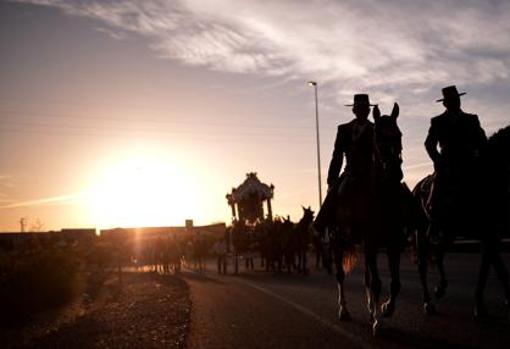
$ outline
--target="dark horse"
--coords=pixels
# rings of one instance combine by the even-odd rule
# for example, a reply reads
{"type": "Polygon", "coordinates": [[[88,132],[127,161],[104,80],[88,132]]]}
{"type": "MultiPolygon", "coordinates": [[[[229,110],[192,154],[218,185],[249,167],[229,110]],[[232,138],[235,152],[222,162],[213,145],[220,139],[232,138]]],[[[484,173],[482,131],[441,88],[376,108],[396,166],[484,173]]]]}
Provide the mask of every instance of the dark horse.
{"type": "Polygon", "coordinates": [[[444,256],[448,248],[459,235],[468,236],[480,240],[481,246],[481,264],[475,294],[474,318],[478,318],[486,315],[483,299],[484,290],[490,266],[494,267],[497,276],[504,288],[507,309],[510,309],[510,288],[508,272],[500,256],[501,242],[501,237],[508,234],[510,230],[509,217],[510,205],[510,125],[491,136],[481,154],[481,167],[483,171],[477,179],[478,183],[472,183],[472,188],[461,188],[469,193],[467,205],[458,205],[464,207],[450,207],[451,212],[449,221],[441,227],[442,233],[438,236],[429,236],[428,231],[430,214],[428,200],[434,179],[434,175],[430,175],[421,180],[413,190],[413,194],[420,205],[421,211],[421,221],[416,230],[416,246],[418,254],[418,266],[422,285],[424,310],[426,314],[436,313],[429,293],[427,281],[427,263],[430,257],[434,255],[440,278],[439,283],[435,289],[435,296],[436,300],[444,296],[448,284],[444,269],[444,256]],[[471,208],[469,213],[465,211],[467,206],[471,208]]]}
{"type": "MultiPolygon", "coordinates": [[[[402,135],[397,124],[397,119],[399,112],[399,105],[395,103],[391,115],[381,116],[379,110],[376,106],[373,112],[375,124],[375,144],[377,157],[376,161],[377,165],[374,187],[364,199],[363,205],[368,208],[359,209],[351,208],[348,214],[337,213],[332,243],[337,274],[338,288],[339,320],[350,320],[351,316],[347,310],[344,286],[344,276],[354,266],[356,245],[362,244],[364,249],[364,282],[373,333],[375,335],[383,317],[390,317],[394,312],[397,297],[400,291],[400,256],[405,239],[406,211],[413,199],[409,190],[402,182],[401,157],[402,146],[401,139],[402,135]],[[377,252],[382,246],[386,249],[391,277],[390,294],[389,299],[381,305],[381,313],[377,314],[382,286],[378,271],[377,258],[377,252]],[[355,228],[352,223],[357,219],[371,223],[364,227],[365,231],[360,235],[356,236],[355,228]]],[[[349,179],[343,177],[342,182],[349,179]]]]}
{"type": "Polygon", "coordinates": [[[314,213],[311,209],[311,207],[306,208],[302,206],[303,212],[303,216],[300,220],[294,227],[292,238],[292,243],[294,252],[297,259],[297,271],[304,274],[308,273],[307,262],[307,255],[309,244],[310,246],[312,232],[311,227],[314,217],[314,213]]]}

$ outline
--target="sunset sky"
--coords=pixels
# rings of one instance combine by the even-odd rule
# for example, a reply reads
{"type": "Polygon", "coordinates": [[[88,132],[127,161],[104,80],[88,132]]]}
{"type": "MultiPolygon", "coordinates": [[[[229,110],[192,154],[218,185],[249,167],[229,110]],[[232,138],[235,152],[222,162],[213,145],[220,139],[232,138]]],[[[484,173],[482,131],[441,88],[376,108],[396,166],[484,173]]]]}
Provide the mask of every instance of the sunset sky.
{"type": "Polygon", "coordinates": [[[353,119],[348,105],[354,93],[365,92],[388,114],[395,100],[401,105],[400,127],[403,132],[405,181],[411,186],[432,170],[423,146],[430,118],[444,110],[435,100],[441,97],[441,88],[452,84],[469,93],[463,97],[463,110],[478,114],[488,134],[510,123],[510,1],[406,1],[402,0],[302,1],[219,0],[161,1],[37,0],[31,1],[0,1],[0,231],[18,231],[20,217],[27,217],[29,229],[39,218],[45,228],[183,225],[186,218],[193,218],[196,225],[230,220],[230,211],[224,195],[245,179],[246,172],[255,171],[262,181],[275,184],[274,213],[299,218],[302,205],[318,206],[313,90],[305,82],[318,80],[322,166],[324,183],[338,124],[353,119]]]}

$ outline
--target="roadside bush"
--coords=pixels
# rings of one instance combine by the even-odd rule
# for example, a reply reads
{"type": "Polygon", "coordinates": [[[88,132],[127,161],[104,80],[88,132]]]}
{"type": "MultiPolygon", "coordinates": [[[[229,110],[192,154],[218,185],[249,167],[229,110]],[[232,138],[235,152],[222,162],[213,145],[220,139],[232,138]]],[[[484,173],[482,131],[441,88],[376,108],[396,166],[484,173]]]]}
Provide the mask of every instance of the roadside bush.
{"type": "Polygon", "coordinates": [[[75,251],[71,248],[65,248],[57,246],[32,246],[28,248],[5,252],[0,251],[0,310],[0,324],[14,324],[28,319],[31,314],[60,305],[68,301],[73,295],[75,289],[76,277],[79,265],[79,259],[75,251]]]}

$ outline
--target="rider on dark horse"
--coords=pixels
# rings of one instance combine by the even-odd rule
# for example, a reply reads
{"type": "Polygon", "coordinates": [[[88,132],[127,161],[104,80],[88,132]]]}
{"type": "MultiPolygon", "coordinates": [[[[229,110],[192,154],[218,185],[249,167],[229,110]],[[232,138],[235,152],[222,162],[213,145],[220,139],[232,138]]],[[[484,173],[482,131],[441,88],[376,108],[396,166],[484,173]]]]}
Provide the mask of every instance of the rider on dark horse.
{"type": "Polygon", "coordinates": [[[462,222],[461,217],[476,217],[480,220],[480,214],[476,212],[475,199],[478,195],[481,168],[480,155],[487,141],[485,133],[481,126],[477,115],[465,113],[461,108],[460,96],[466,93],[458,93],[456,86],[449,86],[442,89],[443,97],[436,102],[442,102],[446,109],[445,112],[431,119],[431,125],[425,143],[426,149],[434,164],[435,178],[428,204],[431,222],[429,229],[430,236],[434,239],[441,237],[448,239],[456,235],[454,229],[460,229],[463,233],[473,235],[473,231],[467,231],[466,228],[471,227],[476,228],[475,222],[462,222]]]}
{"type": "MultiPolygon", "coordinates": [[[[335,213],[348,214],[348,212],[369,212],[371,206],[370,203],[374,189],[376,149],[374,142],[374,124],[368,120],[371,105],[367,94],[355,94],[354,103],[350,105],[355,116],[353,120],[347,123],[339,125],[335,142],[333,154],[329,167],[327,180],[328,186],[328,193],[315,221],[314,227],[318,232],[323,233],[327,227],[334,225],[335,213]],[[339,176],[345,154],[346,165],[341,176],[339,176]]],[[[367,220],[353,222],[360,228],[367,220]]],[[[356,236],[356,241],[362,238],[360,236],[356,236]]],[[[351,222],[353,217],[348,217],[351,222]]]]}
{"type": "MultiPolygon", "coordinates": [[[[444,113],[433,118],[425,144],[428,153],[434,163],[435,177],[429,200],[430,223],[428,233],[430,238],[449,243],[459,234],[480,239],[482,252],[482,265],[475,293],[475,305],[474,314],[476,318],[486,316],[487,312],[483,303],[483,295],[489,263],[493,265],[497,275],[503,285],[507,302],[510,300],[510,280],[508,272],[499,255],[499,237],[492,224],[489,211],[493,205],[488,201],[492,199],[482,190],[488,186],[483,183],[492,180],[483,172],[487,170],[481,160],[481,155],[484,151],[487,143],[487,137],[481,126],[477,115],[465,113],[461,108],[460,96],[466,93],[459,93],[454,85],[443,88],[443,98],[436,102],[442,102],[446,109],[444,113]],[[439,144],[441,152],[437,149],[439,144]]],[[[444,292],[445,285],[441,285],[444,292]]]]}
{"type": "MultiPolygon", "coordinates": [[[[440,247],[437,258],[441,259],[448,245],[454,241],[455,237],[461,235],[473,237],[479,232],[483,218],[479,210],[481,162],[481,154],[487,142],[487,138],[481,126],[477,115],[465,113],[461,108],[460,96],[466,93],[458,93],[456,86],[449,86],[442,89],[443,98],[435,102],[442,102],[446,110],[441,114],[431,119],[431,123],[425,143],[426,150],[433,162],[435,171],[428,201],[426,206],[429,219],[429,225],[427,233],[429,241],[438,243],[440,247]]],[[[436,297],[441,298],[445,292],[447,285],[446,279],[442,278],[436,289],[436,297]]],[[[444,272],[439,268],[440,274],[444,272]]]]}
{"type": "MultiPolygon", "coordinates": [[[[456,235],[450,230],[460,226],[457,218],[462,216],[466,217],[466,213],[475,209],[477,205],[472,205],[473,199],[478,193],[480,174],[480,155],[487,141],[485,133],[481,126],[477,115],[465,113],[461,108],[460,96],[466,93],[458,93],[456,86],[448,86],[443,89],[443,98],[436,101],[442,102],[446,109],[444,113],[432,118],[425,145],[427,152],[434,163],[435,175],[434,185],[428,203],[432,222],[429,232],[434,237],[441,235],[456,235]]],[[[477,217],[477,212],[469,212],[475,215],[470,217],[477,217]]],[[[473,226],[467,222],[466,226],[473,226]]]]}

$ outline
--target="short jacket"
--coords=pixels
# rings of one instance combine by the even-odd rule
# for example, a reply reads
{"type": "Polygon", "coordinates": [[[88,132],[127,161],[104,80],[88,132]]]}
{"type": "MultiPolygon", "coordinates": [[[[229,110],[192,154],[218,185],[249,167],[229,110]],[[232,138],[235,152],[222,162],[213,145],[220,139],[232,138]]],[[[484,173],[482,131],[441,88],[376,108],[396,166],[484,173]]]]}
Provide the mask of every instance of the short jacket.
{"type": "Polygon", "coordinates": [[[455,117],[446,112],[431,119],[431,123],[425,143],[426,150],[436,165],[439,161],[450,167],[468,167],[478,158],[483,147],[487,143],[487,138],[484,131],[481,126],[477,115],[465,113],[461,111],[459,115],[455,117]],[[441,151],[436,150],[439,144],[441,151]]]}
{"type": "Polygon", "coordinates": [[[344,173],[354,176],[366,176],[374,173],[375,165],[375,148],[374,125],[372,122],[368,121],[366,125],[359,135],[356,135],[356,118],[350,122],[339,125],[336,137],[332,158],[329,166],[327,182],[329,186],[332,186],[338,178],[342,167],[344,153],[346,158],[346,164],[344,173]]]}

